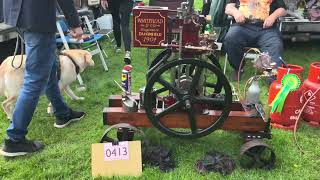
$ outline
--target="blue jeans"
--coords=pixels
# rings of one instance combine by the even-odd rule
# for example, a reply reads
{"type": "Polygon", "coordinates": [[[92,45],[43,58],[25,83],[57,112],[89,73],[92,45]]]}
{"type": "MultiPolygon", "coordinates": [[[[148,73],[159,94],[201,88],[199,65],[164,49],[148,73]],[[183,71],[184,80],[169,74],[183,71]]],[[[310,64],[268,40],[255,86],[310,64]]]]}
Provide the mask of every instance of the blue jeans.
{"type": "Polygon", "coordinates": [[[64,117],[69,116],[70,110],[64,101],[60,93],[56,71],[57,66],[56,61],[56,50],[55,33],[40,33],[24,31],[23,35],[25,42],[27,56],[24,75],[24,79],[14,110],[12,120],[8,129],[7,130],[7,134],[10,139],[14,141],[18,141],[24,139],[28,131],[27,128],[31,120],[38,102],[41,92],[45,92],[46,96],[52,104],[54,109],[54,113],[56,117],[64,117]]]}
{"type": "Polygon", "coordinates": [[[276,63],[277,67],[282,65],[281,57],[283,52],[283,44],[280,32],[276,27],[265,29],[261,27],[253,25],[246,24],[242,25],[237,24],[233,24],[230,28],[224,40],[224,45],[226,52],[228,56],[228,60],[231,66],[236,70],[238,70],[242,59],[245,52],[245,47],[252,47],[259,48],[261,52],[266,52],[270,55],[272,60],[276,63]]]}

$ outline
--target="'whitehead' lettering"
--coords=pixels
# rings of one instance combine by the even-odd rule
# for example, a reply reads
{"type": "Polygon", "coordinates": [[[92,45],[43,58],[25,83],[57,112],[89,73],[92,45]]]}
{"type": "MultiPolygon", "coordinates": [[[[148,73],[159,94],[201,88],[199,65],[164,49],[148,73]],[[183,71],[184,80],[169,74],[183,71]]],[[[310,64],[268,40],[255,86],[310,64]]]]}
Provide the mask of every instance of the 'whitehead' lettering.
{"type": "Polygon", "coordinates": [[[164,22],[164,20],[162,19],[138,19],[138,21],[137,19],[138,23],[142,23],[155,24],[163,24],[164,22]]]}

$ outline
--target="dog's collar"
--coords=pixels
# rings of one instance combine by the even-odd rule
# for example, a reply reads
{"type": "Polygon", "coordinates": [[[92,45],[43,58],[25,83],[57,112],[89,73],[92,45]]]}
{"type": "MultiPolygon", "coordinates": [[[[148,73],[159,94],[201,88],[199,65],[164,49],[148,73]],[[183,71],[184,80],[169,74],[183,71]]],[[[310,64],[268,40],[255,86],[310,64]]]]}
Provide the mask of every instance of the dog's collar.
{"type": "Polygon", "coordinates": [[[78,75],[80,73],[80,69],[79,65],[77,65],[72,57],[71,55],[70,57],[70,55],[66,53],[60,52],[60,55],[68,57],[72,62],[74,65],[76,69],[76,74],[78,75]]]}

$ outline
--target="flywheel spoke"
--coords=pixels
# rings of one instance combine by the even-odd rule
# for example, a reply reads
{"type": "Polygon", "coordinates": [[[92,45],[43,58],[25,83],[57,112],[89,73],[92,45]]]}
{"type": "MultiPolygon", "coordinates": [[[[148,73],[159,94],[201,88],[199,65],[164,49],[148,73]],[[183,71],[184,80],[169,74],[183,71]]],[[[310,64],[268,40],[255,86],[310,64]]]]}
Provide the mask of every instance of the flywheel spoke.
{"type": "Polygon", "coordinates": [[[172,84],[171,84],[165,80],[161,77],[158,79],[158,82],[166,88],[173,93],[178,97],[182,96],[181,95],[181,94],[178,89],[172,86],[172,84]]]}
{"type": "Polygon", "coordinates": [[[162,111],[159,113],[155,115],[156,120],[158,121],[164,116],[170,113],[171,112],[173,112],[180,108],[182,105],[183,104],[179,101],[177,101],[177,102],[167,108],[166,108],[162,111]]]}
{"type": "Polygon", "coordinates": [[[196,134],[198,130],[197,127],[195,114],[193,109],[191,108],[187,110],[189,111],[188,112],[189,122],[192,134],[196,134]]]}
{"type": "Polygon", "coordinates": [[[154,91],[154,94],[158,95],[159,94],[164,92],[168,90],[166,87],[164,87],[159,89],[158,89],[154,91]]]}
{"type": "Polygon", "coordinates": [[[191,95],[195,94],[196,89],[200,79],[203,69],[202,67],[196,67],[195,70],[195,74],[193,78],[192,77],[192,81],[190,87],[189,94],[193,94],[191,95]]]}

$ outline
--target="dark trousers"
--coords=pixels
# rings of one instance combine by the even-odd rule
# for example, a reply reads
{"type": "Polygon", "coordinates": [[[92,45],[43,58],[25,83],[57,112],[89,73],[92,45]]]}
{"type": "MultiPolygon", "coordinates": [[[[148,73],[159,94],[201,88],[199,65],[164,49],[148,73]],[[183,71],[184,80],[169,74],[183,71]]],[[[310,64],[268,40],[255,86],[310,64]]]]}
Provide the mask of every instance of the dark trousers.
{"type": "Polygon", "coordinates": [[[238,70],[242,59],[245,52],[245,47],[252,47],[259,48],[261,52],[268,52],[274,62],[276,62],[277,66],[281,66],[282,64],[281,58],[283,51],[283,44],[282,40],[281,35],[277,27],[270,28],[268,29],[264,29],[261,27],[253,25],[245,25],[233,24],[230,28],[224,40],[224,45],[226,52],[228,56],[228,60],[231,66],[236,70],[238,70]]]}
{"type": "Polygon", "coordinates": [[[109,3],[109,8],[111,12],[113,19],[113,29],[117,47],[121,47],[121,33],[122,33],[125,50],[126,51],[131,51],[131,34],[129,26],[130,18],[133,6],[133,0],[110,0],[109,3]]]}

